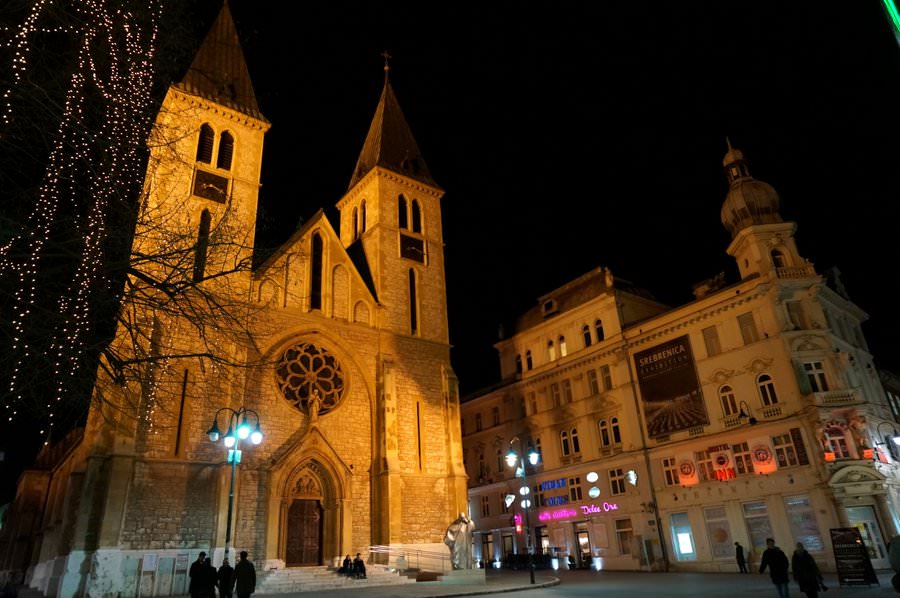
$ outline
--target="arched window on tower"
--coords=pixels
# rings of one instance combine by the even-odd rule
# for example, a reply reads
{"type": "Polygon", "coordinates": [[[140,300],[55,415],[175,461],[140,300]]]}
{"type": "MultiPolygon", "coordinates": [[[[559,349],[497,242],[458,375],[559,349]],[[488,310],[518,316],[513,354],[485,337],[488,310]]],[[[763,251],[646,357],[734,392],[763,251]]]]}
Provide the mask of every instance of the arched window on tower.
{"type": "Polygon", "coordinates": [[[217,168],[225,170],[230,170],[232,163],[234,144],[234,138],[228,131],[221,133],[217,158],[217,168]]]}
{"type": "Polygon", "coordinates": [[[770,375],[763,373],[758,376],[757,383],[759,394],[763,405],[767,406],[776,404],[778,401],[773,379],[770,375]]]}
{"type": "Polygon", "coordinates": [[[422,231],[422,224],[421,213],[419,203],[415,198],[411,202],[411,212],[412,228],[412,232],[421,233],[422,231]]]}
{"type": "Polygon", "coordinates": [[[310,309],[322,309],[323,249],[323,242],[321,236],[316,232],[312,238],[311,274],[310,281],[310,309]]]}
{"type": "Polygon", "coordinates": [[[358,238],[358,234],[359,214],[358,210],[355,206],[352,211],[352,225],[351,223],[352,230],[352,240],[356,240],[358,238]]]}
{"type": "Polygon", "coordinates": [[[201,215],[197,241],[195,248],[195,255],[193,275],[194,282],[199,282],[203,280],[205,276],[205,269],[207,258],[211,220],[211,216],[209,210],[203,210],[201,215]]]}
{"type": "Polygon", "coordinates": [[[560,357],[565,357],[567,354],[567,348],[566,341],[564,336],[560,336],[558,340],[560,357]]]}
{"type": "Polygon", "coordinates": [[[398,199],[398,227],[401,229],[408,229],[408,214],[407,201],[405,197],[401,194],[398,199]]]}
{"type": "Polygon", "coordinates": [[[533,363],[532,354],[530,350],[526,351],[526,367],[529,371],[533,369],[533,363]]]}
{"type": "Polygon", "coordinates": [[[409,304],[410,322],[411,334],[418,334],[417,308],[416,281],[415,271],[413,269],[409,269],[409,304]]]}
{"type": "Polygon", "coordinates": [[[214,140],[214,132],[211,126],[205,123],[200,127],[200,131],[197,149],[196,161],[208,164],[212,163],[212,159],[214,140]]]}
{"type": "Polygon", "coordinates": [[[582,327],[582,332],[584,343],[585,348],[591,346],[592,342],[592,337],[590,327],[586,324],[582,327]]]}
{"type": "Polygon", "coordinates": [[[603,341],[605,338],[603,325],[602,320],[598,319],[595,322],[596,337],[598,342],[603,341]]]}
{"type": "Polygon", "coordinates": [[[738,414],[738,408],[733,389],[728,385],[723,385],[719,390],[719,395],[723,410],[724,416],[732,416],[738,414]]]}
{"type": "Polygon", "coordinates": [[[360,204],[360,223],[359,234],[360,236],[365,232],[366,228],[366,203],[363,199],[360,204]]]}
{"type": "Polygon", "coordinates": [[[771,251],[771,256],[773,264],[776,268],[782,268],[787,266],[786,258],[783,253],[776,249],[771,251]]]}

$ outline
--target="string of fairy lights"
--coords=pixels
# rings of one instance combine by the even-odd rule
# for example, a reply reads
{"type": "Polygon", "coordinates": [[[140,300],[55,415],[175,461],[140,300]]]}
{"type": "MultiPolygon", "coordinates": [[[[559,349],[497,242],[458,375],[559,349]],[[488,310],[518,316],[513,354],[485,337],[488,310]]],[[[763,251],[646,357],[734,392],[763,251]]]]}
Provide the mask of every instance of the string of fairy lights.
{"type": "Polygon", "coordinates": [[[17,28],[5,30],[11,37],[5,45],[12,50],[10,87],[3,90],[0,124],[9,127],[14,120],[17,103],[13,101],[27,77],[36,38],[49,33],[72,36],[78,42],[76,67],[68,83],[63,110],[48,157],[46,172],[33,207],[21,230],[0,247],[0,274],[15,281],[11,310],[12,350],[17,357],[11,372],[4,416],[13,422],[25,398],[23,377],[36,357],[53,362],[53,393],[46,402],[47,422],[40,434],[50,438],[56,404],[63,399],[74,377],[79,374],[93,315],[91,293],[102,280],[103,249],[110,233],[107,227],[109,212],[115,202],[135,201],[121,190],[140,188],[143,178],[140,157],[151,117],[151,92],[162,0],[143,0],[134,3],[136,10],[127,10],[128,2],[113,3],[100,0],[36,0],[17,28]],[[47,261],[46,244],[58,231],[57,217],[64,207],[74,212],[80,252],[76,267],[56,307],[63,318],[45,347],[32,347],[28,342],[28,329],[41,314],[35,309],[41,292],[41,272],[47,261]],[[69,10],[78,25],[41,27],[51,8],[69,10]],[[87,122],[86,113],[102,111],[98,126],[87,122]],[[86,185],[79,187],[73,184],[73,168],[86,185]]]}

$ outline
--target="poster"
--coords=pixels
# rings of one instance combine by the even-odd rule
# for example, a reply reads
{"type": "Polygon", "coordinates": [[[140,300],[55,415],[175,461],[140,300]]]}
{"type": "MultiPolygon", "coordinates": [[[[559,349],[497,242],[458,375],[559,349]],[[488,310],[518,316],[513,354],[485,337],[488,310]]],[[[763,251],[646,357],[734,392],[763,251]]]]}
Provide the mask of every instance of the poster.
{"type": "Polygon", "coordinates": [[[880,585],[876,576],[867,550],[864,544],[858,529],[854,527],[848,528],[831,528],[830,532],[837,570],[839,584],[842,586],[847,585],[880,585]]]}
{"type": "Polygon", "coordinates": [[[675,432],[709,424],[709,419],[701,393],[688,335],[685,335],[634,355],[639,387],[641,392],[648,434],[652,439],[668,435],[675,432]]]}

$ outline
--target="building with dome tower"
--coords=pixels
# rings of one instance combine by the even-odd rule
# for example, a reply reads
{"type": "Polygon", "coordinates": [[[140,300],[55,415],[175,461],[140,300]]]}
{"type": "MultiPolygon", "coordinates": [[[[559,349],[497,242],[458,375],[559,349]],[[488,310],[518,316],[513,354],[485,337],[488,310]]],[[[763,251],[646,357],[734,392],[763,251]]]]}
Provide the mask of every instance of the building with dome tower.
{"type": "Polygon", "coordinates": [[[729,143],[723,164],[729,188],[721,209],[721,221],[732,237],[726,252],[735,259],[741,279],[732,283],[720,275],[696,285],[692,302],[671,308],[602,267],[540,297],[535,307],[520,316],[511,335],[497,343],[502,383],[464,399],[462,406],[463,443],[471,509],[478,528],[476,552],[485,565],[522,561],[531,541],[539,565],[634,570],[736,571],[734,542],[744,544],[751,566],[758,566],[767,536],[786,549],[801,540],[824,569],[835,570],[830,529],[857,527],[875,568],[888,568],[886,544],[898,531],[899,453],[892,441],[898,428],[860,327],[868,315],[850,300],[837,272],[820,273],[795,244],[796,223],[782,220],[777,192],[768,184],[753,178],[743,154],[729,143]],[[512,449],[518,453],[536,449],[541,460],[517,478],[503,458],[512,449]]]}

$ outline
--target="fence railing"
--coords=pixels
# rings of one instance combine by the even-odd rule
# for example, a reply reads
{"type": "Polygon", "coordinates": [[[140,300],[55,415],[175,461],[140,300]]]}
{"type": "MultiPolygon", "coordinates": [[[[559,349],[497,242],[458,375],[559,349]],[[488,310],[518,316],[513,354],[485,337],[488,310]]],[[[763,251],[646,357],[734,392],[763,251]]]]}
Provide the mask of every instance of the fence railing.
{"type": "Polygon", "coordinates": [[[368,548],[370,556],[369,563],[383,565],[395,568],[401,572],[411,569],[434,572],[445,573],[452,569],[449,551],[436,551],[426,550],[410,546],[373,545],[368,548]]]}

